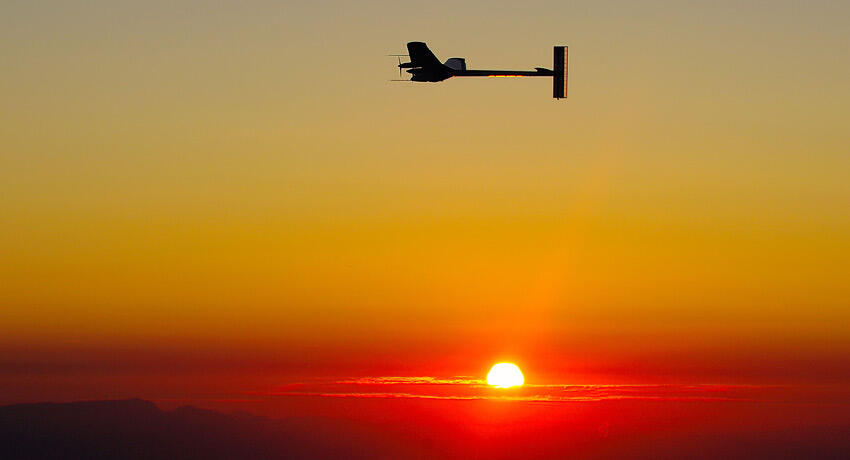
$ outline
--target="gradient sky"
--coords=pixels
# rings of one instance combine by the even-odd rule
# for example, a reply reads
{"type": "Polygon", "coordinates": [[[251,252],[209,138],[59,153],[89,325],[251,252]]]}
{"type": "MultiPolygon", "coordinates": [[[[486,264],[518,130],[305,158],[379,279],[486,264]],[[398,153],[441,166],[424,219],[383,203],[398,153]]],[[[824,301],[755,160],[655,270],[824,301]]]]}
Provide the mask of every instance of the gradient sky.
{"type": "Polygon", "coordinates": [[[309,375],[480,375],[498,358],[522,363],[529,381],[583,382],[661,380],[716,382],[850,381],[850,59],[850,5],[841,2],[493,1],[255,2],[6,2],[0,9],[0,359],[7,385],[39,372],[115,371],[163,372],[178,368],[258,369],[309,375]],[[570,97],[554,102],[546,79],[458,79],[436,84],[389,83],[397,76],[394,57],[409,40],[426,41],[439,58],[466,57],[470,68],[550,68],[552,44],[570,45],[570,97]]]}

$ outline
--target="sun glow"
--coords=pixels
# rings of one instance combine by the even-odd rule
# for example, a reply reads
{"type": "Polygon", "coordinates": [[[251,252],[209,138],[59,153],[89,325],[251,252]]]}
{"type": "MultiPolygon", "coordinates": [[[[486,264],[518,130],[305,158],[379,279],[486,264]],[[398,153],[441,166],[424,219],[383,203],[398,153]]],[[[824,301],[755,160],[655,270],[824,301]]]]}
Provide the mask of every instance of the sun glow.
{"type": "Polygon", "coordinates": [[[487,383],[498,388],[508,388],[516,386],[521,386],[524,382],[524,378],[520,370],[515,364],[509,363],[498,363],[493,366],[487,376],[487,383]]]}

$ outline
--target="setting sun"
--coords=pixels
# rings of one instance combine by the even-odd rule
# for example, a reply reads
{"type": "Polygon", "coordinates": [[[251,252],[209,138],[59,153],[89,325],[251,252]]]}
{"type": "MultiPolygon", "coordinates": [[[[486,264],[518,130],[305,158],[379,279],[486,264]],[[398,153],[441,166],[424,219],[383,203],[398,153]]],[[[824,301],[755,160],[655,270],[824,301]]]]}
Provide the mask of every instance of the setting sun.
{"type": "Polygon", "coordinates": [[[523,374],[517,366],[511,363],[498,363],[492,367],[487,377],[487,383],[498,388],[506,388],[523,385],[524,381],[523,374]]]}

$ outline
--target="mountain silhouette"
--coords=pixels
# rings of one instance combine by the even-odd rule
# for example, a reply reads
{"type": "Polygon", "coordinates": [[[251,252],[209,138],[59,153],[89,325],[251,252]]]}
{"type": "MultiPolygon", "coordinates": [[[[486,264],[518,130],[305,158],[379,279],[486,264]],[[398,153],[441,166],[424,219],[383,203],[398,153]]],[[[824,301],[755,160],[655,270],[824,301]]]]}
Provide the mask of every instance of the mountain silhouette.
{"type": "MultiPolygon", "coordinates": [[[[273,419],[242,413],[229,414],[188,406],[166,411],[143,399],[126,400],[22,404],[0,407],[0,460],[146,459],[197,460],[346,459],[471,458],[487,459],[538,458],[612,459],[772,459],[845,458],[850,444],[850,425],[842,408],[806,412],[807,406],[771,406],[778,418],[791,417],[794,423],[771,428],[770,420],[757,418],[739,406],[685,404],[671,407],[664,414],[652,416],[645,403],[617,402],[565,407],[561,410],[584,414],[577,418],[566,418],[561,424],[552,419],[523,418],[522,423],[475,422],[459,414],[450,424],[409,414],[382,425],[347,419],[319,417],[296,417],[273,419]],[[720,415],[724,409],[743,417],[731,430],[704,424],[688,430],[678,430],[683,413],[720,415]],[[622,420],[639,420],[629,430],[622,420]]],[[[760,405],[751,410],[762,415],[766,409],[760,405]]]]}
{"type": "Polygon", "coordinates": [[[170,411],[163,411],[149,401],[132,399],[128,400],[23,404],[0,407],[0,459],[188,459],[271,459],[374,458],[377,451],[380,457],[404,458],[414,454],[387,443],[378,432],[359,426],[329,420],[304,418],[273,420],[246,414],[227,415],[219,412],[186,406],[170,411]]]}

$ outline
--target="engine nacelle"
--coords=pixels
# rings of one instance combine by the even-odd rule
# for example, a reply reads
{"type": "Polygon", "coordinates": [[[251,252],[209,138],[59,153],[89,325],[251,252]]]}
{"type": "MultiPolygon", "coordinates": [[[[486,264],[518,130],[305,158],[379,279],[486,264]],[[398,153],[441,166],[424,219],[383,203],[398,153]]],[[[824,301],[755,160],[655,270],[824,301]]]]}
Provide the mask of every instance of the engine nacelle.
{"type": "Polygon", "coordinates": [[[458,58],[449,58],[445,63],[446,66],[454,70],[459,70],[463,71],[467,70],[466,63],[464,58],[458,58]]]}

